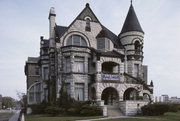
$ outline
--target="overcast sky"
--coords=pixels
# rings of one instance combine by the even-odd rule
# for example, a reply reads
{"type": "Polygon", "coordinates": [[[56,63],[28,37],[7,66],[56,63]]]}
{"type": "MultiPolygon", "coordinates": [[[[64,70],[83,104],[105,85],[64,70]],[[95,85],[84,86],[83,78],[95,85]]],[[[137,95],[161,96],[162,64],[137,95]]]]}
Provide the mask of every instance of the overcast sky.
{"type": "MultiPolygon", "coordinates": [[[[55,21],[59,25],[68,26],[84,8],[86,3],[88,2],[93,11],[102,24],[118,35],[120,32],[130,5],[130,0],[0,0],[0,46],[0,93],[4,96],[11,96],[17,99],[17,92],[26,92],[26,80],[24,72],[24,66],[28,56],[35,57],[39,55],[39,48],[40,36],[48,37],[48,16],[50,7],[55,7],[57,16],[55,21]]],[[[154,85],[154,96],[165,94],[172,96],[176,96],[180,97],[180,0],[133,0],[134,8],[140,22],[141,26],[145,33],[144,44],[144,64],[148,66],[149,71],[148,76],[149,82],[153,79],[154,85]]]]}

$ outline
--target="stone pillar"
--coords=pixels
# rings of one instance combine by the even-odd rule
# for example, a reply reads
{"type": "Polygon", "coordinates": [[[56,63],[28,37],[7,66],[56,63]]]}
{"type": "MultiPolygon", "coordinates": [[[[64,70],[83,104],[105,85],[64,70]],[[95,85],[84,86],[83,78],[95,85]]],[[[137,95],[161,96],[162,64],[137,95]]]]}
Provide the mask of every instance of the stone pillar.
{"type": "Polygon", "coordinates": [[[98,61],[96,63],[96,72],[98,73],[102,72],[101,63],[102,62],[98,61]]]}
{"type": "Polygon", "coordinates": [[[96,102],[101,101],[101,93],[99,87],[99,83],[97,83],[96,88],[96,101],[98,101],[96,102]]]}
{"type": "Polygon", "coordinates": [[[84,100],[87,101],[88,99],[88,84],[89,83],[85,82],[84,89],[84,100]]]}
{"type": "Polygon", "coordinates": [[[74,55],[71,55],[70,58],[71,70],[71,72],[75,72],[74,62],[75,58],[74,55]]]}
{"type": "Polygon", "coordinates": [[[85,66],[84,70],[85,68],[84,72],[87,73],[88,73],[88,57],[85,57],[84,60],[84,68],[85,66]]]}
{"type": "Polygon", "coordinates": [[[73,79],[70,84],[70,88],[71,92],[69,93],[71,93],[71,97],[74,98],[75,98],[75,84],[73,79]]]}
{"type": "Polygon", "coordinates": [[[101,63],[100,61],[97,61],[96,66],[96,81],[99,82],[101,81],[101,74],[102,70],[101,63]]]}
{"type": "Polygon", "coordinates": [[[122,74],[123,74],[125,70],[124,69],[124,65],[125,67],[124,63],[120,63],[119,66],[119,73],[122,74]]]}
{"type": "Polygon", "coordinates": [[[119,101],[123,101],[123,92],[121,91],[119,91],[119,101]]]}
{"type": "Polygon", "coordinates": [[[118,73],[119,68],[118,70],[119,65],[118,65],[114,67],[113,68],[113,73],[118,73]]]}

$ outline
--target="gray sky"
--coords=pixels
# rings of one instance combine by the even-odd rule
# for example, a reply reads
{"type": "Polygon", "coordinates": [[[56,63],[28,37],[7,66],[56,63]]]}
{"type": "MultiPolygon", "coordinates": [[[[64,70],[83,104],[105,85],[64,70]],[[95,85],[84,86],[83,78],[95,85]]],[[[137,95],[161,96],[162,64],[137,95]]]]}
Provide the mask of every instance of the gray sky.
{"type": "MultiPolygon", "coordinates": [[[[102,24],[108,28],[116,34],[120,33],[123,24],[130,5],[130,0],[60,0],[0,0],[0,43],[1,47],[0,48],[0,93],[4,96],[10,96],[17,98],[16,92],[26,92],[26,80],[24,72],[24,66],[28,56],[39,56],[39,48],[40,36],[48,37],[48,15],[50,7],[55,7],[57,16],[55,21],[59,25],[68,26],[84,8],[86,3],[90,3],[90,6],[102,24]]],[[[153,80],[155,87],[154,86],[155,95],[167,94],[171,96],[176,96],[180,97],[180,23],[180,0],[133,0],[134,7],[142,28],[145,32],[144,47],[144,64],[149,66],[149,71],[148,80],[153,80]]]]}

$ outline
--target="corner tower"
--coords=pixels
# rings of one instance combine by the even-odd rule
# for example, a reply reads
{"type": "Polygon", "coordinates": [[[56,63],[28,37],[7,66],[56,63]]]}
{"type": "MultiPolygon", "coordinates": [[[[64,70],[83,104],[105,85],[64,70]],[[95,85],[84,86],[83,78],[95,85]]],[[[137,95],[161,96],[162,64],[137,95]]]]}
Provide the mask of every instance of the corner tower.
{"type": "Polygon", "coordinates": [[[54,47],[55,45],[55,29],[54,31],[55,25],[55,18],[56,16],[54,7],[51,7],[49,14],[49,18],[48,16],[49,22],[49,37],[50,43],[50,47],[54,47]]]}
{"type": "Polygon", "coordinates": [[[50,103],[54,103],[56,100],[56,82],[55,67],[56,69],[55,64],[55,50],[56,52],[55,47],[55,24],[56,26],[55,22],[55,18],[56,16],[54,7],[51,7],[49,14],[49,85],[48,89],[49,87],[48,92],[49,90],[48,95],[49,93],[48,97],[49,96],[48,98],[50,99],[48,99],[50,103]]]}
{"type": "Polygon", "coordinates": [[[126,18],[122,29],[119,35],[119,38],[121,42],[125,49],[125,53],[126,57],[125,58],[126,64],[125,69],[126,73],[127,73],[133,76],[133,77],[142,78],[143,76],[143,69],[142,65],[143,57],[143,43],[144,33],[139,22],[133,7],[132,3],[132,1],[126,18]]]}

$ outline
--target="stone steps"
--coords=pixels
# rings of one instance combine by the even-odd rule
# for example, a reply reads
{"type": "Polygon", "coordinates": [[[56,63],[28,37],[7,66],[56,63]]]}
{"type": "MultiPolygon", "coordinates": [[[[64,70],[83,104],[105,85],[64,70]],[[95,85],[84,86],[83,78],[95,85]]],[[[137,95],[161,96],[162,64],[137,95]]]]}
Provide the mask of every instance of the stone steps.
{"type": "Polygon", "coordinates": [[[117,116],[124,116],[122,112],[120,110],[118,106],[109,106],[108,104],[107,108],[107,112],[108,116],[114,116],[112,117],[117,116]]]}

